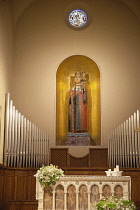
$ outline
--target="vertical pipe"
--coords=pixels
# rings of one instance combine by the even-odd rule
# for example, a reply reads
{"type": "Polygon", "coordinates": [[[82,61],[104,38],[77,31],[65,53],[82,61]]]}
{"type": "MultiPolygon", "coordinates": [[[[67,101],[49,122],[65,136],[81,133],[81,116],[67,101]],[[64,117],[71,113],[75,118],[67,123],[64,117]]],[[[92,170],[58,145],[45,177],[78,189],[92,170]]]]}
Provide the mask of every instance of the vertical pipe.
{"type": "Polygon", "coordinates": [[[127,163],[127,149],[126,136],[126,123],[125,121],[123,125],[124,129],[124,160],[125,168],[126,168],[128,164],[127,163]]]}
{"type": "Polygon", "coordinates": [[[130,166],[132,169],[133,165],[133,154],[132,141],[132,133],[131,122],[131,118],[130,116],[128,120],[129,128],[129,145],[130,151],[129,149],[130,157],[130,166]]]}
{"type": "Polygon", "coordinates": [[[17,144],[18,130],[17,129],[18,125],[17,127],[18,123],[18,110],[16,110],[15,113],[15,124],[14,128],[15,126],[14,133],[15,133],[14,138],[15,143],[14,144],[14,150],[13,148],[14,154],[14,167],[17,167],[17,144]]]}
{"type": "Polygon", "coordinates": [[[117,133],[117,129],[115,129],[115,153],[116,165],[118,165],[118,144],[117,133]]]}
{"type": "MultiPolygon", "coordinates": [[[[137,127],[139,130],[140,126],[140,110],[137,110],[137,127]]],[[[140,149],[138,149],[138,165],[140,168],[140,149]]],[[[140,148],[140,132],[138,132],[138,148],[140,148]]]]}
{"type": "Polygon", "coordinates": [[[8,151],[9,137],[8,132],[9,134],[8,130],[9,132],[9,118],[10,104],[10,95],[8,92],[5,97],[5,135],[4,150],[4,165],[7,166],[8,156],[8,151]]]}
{"type": "Polygon", "coordinates": [[[23,167],[25,167],[26,163],[25,165],[26,151],[26,137],[27,139],[26,132],[26,128],[27,122],[26,117],[24,117],[23,122],[23,167]]]}
{"type": "Polygon", "coordinates": [[[36,157],[35,159],[36,153],[36,126],[34,124],[33,137],[33,167],[35,167],[35,165],[36,157]]]}
{"type": "Polygon", "coordinates": [[[40,146],[41,151],[40,149],[41,162],[41,167],[43,163],[43,158],[42,153],[43,147],[42,143],[43,139],[43,134],[41,130],[41,137],[40,141],[41,145],[40,144],[41,148],[40,146]]]}
{"type": "Polygon", "coordinates": [[[39,136],[39,140],[38,143],[39,143],[38,147],[39,155],[38,154],[39,160],[39,167],[41,167],[41,132],[39,128],[39,134],[38,132],[39,136]]]}
{"type": "Polygon", "coordinates": [[[121,125],[121,132],[122,146],[122,167],[125,167],[124,152],[124,128],[122,123],[121,125]]]}
{"type": "Polygon", "coordinates": [[[20,136],[20,132],[21,118],[21,113],[18,113],[18,117],[17,130],[17,167],[19,167],[20,163],[19,165],[20,155],[20,143],[21,141],[20,136]]]}
{"type": "Polygon", "coordinates": [[[45,132],[44,137],[44,155],[45,153],[44,158],[44,162],[46,166],[47,164],[47,160],[46,162],[47,158],[47,136],[45,132]]]}
{"type": "Polygon", "coordinates": [[[43,163],[45,166],[45,133],[43,131],[43,163]]]}
{"type": "Polygon", "coordinates": [[[120,144],[119,142],[120,146],[119,148],[120,152],[119,156],[120,158],[120,164],[119,164],[121,168],[123,164],[122,151],[122,140],[121,135],[122,137],[121,132],[121,126],[119,126],[119,140],[120,144]]]}
{"type": "Polygon", "coordinates": [[[26,127],[26,155],[25,162],[25,166],[28,167],[29,161],[29,120],[27,120],[26,127]]]}
{"type": "Polygon", "coordinates": [[[32,124],[32,128],[31,137],[31,167],[34,167],[34,124],[32,124]]]}
{"type": "Polygon", "coordinates": [[[10,151],[11,153],[11,146],[12,132],[12,117],[13,113],[12,115],[13,111],[13,102],[11,99],[10,103],[9,116],[9,122],[8,137],[8,144],[7,149],[8,147],[7,158],[7,165],[9,168],[10,165],[11,155],[10,151]]]}
{"type": "Polygon", "coordinates": [[[130,147],[129,142],[129,123],[127,119],[126,121],[126,143],[127,147],[126,151],[127,157],[127,166],[129,169],[130,165],[130,161],[129,152],[130,150],[129,145],[130,147]]]}
{"type": "Polygon", "coordinates": [[[133,162],[133,166],[131,166],[135,168],[136,167],[135,160],[135,149],[134,136],[134,117],[135,116],[131,115],[131,129],[132,143],[132,154],[133,162]]]}
{"type": "Polygon", "coordinates": [[[39,130],[37,126],[36,133],[36,166],[39,167],[39,130]]]}
{"type": "Polygon", "coordinates": [[[115,167],[116,163],[116,158],[115,160],[116,155],[115,146],[115,130],[113,130],[113,167],[115,167]]]}
{"type": "Polygon", "coordinates": [[[47,134],[48,144],[48,148],[47,146],[48,150],[48,166],[50,163],[50,143],[49,136],[47,134]]]}
{"type": "MultiPolygon", "coordinates": [[[[136,167],[138,168],[139,167],[138,158],[138,135],[137,134],[139,133],[135,132],[134,133],[134,143],[135,153],[135,157],[136,167]]],[[[138,114],[134,113],[134,130],[137,129],[137,115],[138,114]]]]}
{"type": "Polygon", "coordinates": [[[21,115],[21,137],[20,150],[19,152],[20,156],[20,165],[18,166],[22,167],[23,165],[23,132],[25,131],[23,131],[24,117],[25,116],[21,115]]]}
{"type": "Polygon", "coordinates": [[[29,157],[28,155],[29,159],[29,165],[27,166],[31,167],[31,122],[29,122],[29,142],[28,140],[29,148],[29,157]]]}
{"type": "Polygon", "coordinates": [[[108,136],[108,159],[109,169],[110,167],[110,140],[108,136]]]}
{"type": "Polygon", "coordinates": [[[11,134],[12,132],[11,145],[11,152],[10,150],[11,157],[11,161],[10,166],[13,167],[14,152],[15,140],[15,134],[14,130],[15,124],[15,106],[13,106],[12,122],[12,127],[11,134]]]}
{"type": "Polygon", "coordinates": [[[119,134],[119,127],[117,127],[117,138],[116,136],[117,140],[117,164],[120,165],[120,147],[119,134]]]}

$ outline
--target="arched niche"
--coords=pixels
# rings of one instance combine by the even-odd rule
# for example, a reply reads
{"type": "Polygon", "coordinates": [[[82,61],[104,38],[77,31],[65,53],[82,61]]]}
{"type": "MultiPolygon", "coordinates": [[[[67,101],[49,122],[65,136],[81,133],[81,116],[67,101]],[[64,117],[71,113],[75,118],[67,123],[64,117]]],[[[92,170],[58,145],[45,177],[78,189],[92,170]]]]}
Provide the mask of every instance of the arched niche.
{"type": "Polygon", "coordinates": [[[62,61],[57,70],[56,79],[56,145],[67,145],[66,140],[68,132],[68,111],[69,97],[69,93],[71,86],[73,82],[72,78],[74,78],[75,73],[81,72],[85,71],[86,76],[87,100],[87,107],[88,129],[87,133],[89,133],[90,137],[90,145],[101,145],[101,125],[100,102],[100,72],[98,67],[96,63],[91,59],[85,56],[81,55],[74,55],[69,57],[62,61]]]}
{"type": "Polygon", "coordinates": [[[91,188],[91,196],[90,197],[91,203],[98,202],[100,199],[99,186],[95,185],[94,184],[91,188]]]}
{"type": "Polygon", "coordinates": [[[56,191],[55,198],[55,208],[61,210],[65,209],[64,208],[64,187],[62,185],[58,185],[55,190],[56,191]]]}
{"type": "Polygon", "coordinates": [[[112,195],[111,191],[111,187],[108,185],[104,185],[102,192],[103,190],[103,194],[102,195],[106,198],[111,196],[112,195]]]}
{"type": "Polygon", "coordinates": [[[123,189],[121,185],[116,185],[118,186],[115,186],[114,192],[114,196],[123,197],[123,189]]]}
{"type": "Polygon", "coordinates": [[[88,210],[88,193],[87,186],[83,185],[81,185],[79,189],[79,210],[85,209],[83,210],[88,210]]]}
{"type": "Polygon", "coordinates": [[[71,210],[76,210],[76,190],[75,186],[71,184],[72,185],[68,186],[67,193],[67,209],[69,210],[73,209],[71,210]]]}

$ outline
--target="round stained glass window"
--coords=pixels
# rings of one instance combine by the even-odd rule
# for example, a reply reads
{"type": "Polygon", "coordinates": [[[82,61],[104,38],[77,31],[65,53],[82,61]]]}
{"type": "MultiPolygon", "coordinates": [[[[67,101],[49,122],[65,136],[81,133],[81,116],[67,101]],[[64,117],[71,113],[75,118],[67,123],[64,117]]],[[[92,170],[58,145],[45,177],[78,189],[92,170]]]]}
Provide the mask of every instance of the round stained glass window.
{"type": "Polygon", "coordinates": [[[88,17],[86,13],[87,12],[82,11],[84,10],[77,9],[75,10],[74,10],[70,13],[68,19],[69,17],[69,22],[72,26],[77,27],[81,27],[85,25],[87,23],[88,17]]]}

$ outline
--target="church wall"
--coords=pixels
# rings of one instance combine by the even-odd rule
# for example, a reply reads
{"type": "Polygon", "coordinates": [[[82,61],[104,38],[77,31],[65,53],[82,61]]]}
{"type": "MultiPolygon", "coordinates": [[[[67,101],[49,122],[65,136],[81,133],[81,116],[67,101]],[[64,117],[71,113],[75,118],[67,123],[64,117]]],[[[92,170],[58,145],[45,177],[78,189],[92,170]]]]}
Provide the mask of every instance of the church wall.
{"type": "Polygon", "coordinates": [[[12,92],[12,71],[13,65],[12,61],[13,57],[13,40],[12,21],[11,6],[9,2],[10,1],[0,1],[0,163],[2,162],[3,152],[3,148],[4,128],[4,121],[5,101],[5,93],[10,92],[12,92]]]}
{"type": "Polygon", "coordinates": [[[107,146],[107,138],[109,133],[139,108],[140,72],[139,70],[140,62],[139,56],[140,52],[140,28],[139,20],[132,11],[127,8],[121,1],[102,0],[98,1],[82,0],[84,1],[71,1],[59,0],[59,5],[57,0],[52,1],[37,1],[22,14],[17,23],[15,31],[15,42],[14,85],[13,97],[15,106],[29,119],[42,129],[49,134],[51,142],[51,147],[55,146],[56,98],[56,72],[61,62],[68,57],[72,55],[84,55],[92,59],[99,67],[101,75],[101,104],[102,138],[102,146],[107,146]],[[66,13],[76,7],[87,11],[89,15],[89,26],[83,30],[73,30],[66,22],[66,13]]]}

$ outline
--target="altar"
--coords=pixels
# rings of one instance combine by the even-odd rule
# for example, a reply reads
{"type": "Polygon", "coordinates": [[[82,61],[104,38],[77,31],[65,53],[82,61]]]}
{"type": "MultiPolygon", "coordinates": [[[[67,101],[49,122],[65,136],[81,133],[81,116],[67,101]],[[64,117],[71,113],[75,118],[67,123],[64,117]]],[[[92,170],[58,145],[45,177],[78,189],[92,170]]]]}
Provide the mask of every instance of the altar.
{"type": "Polygon", "coordinates": [[[119,196],[124,198],[125,199],[131,199],[131,178],[128,176],[119,176],[115,177],[111,176],[85,176],[81,175],[83,176],[65,176],[60,178],[55,184],[50,187],[45,187],[45,188],[40,185],[38,181],[36,183],[36,198],[38,201],[38,210],[89,210],[90,208],[91,203],[94,204],[92,203],[98,202],[101,198],[105,197],[114,196],[119,196]]]}

